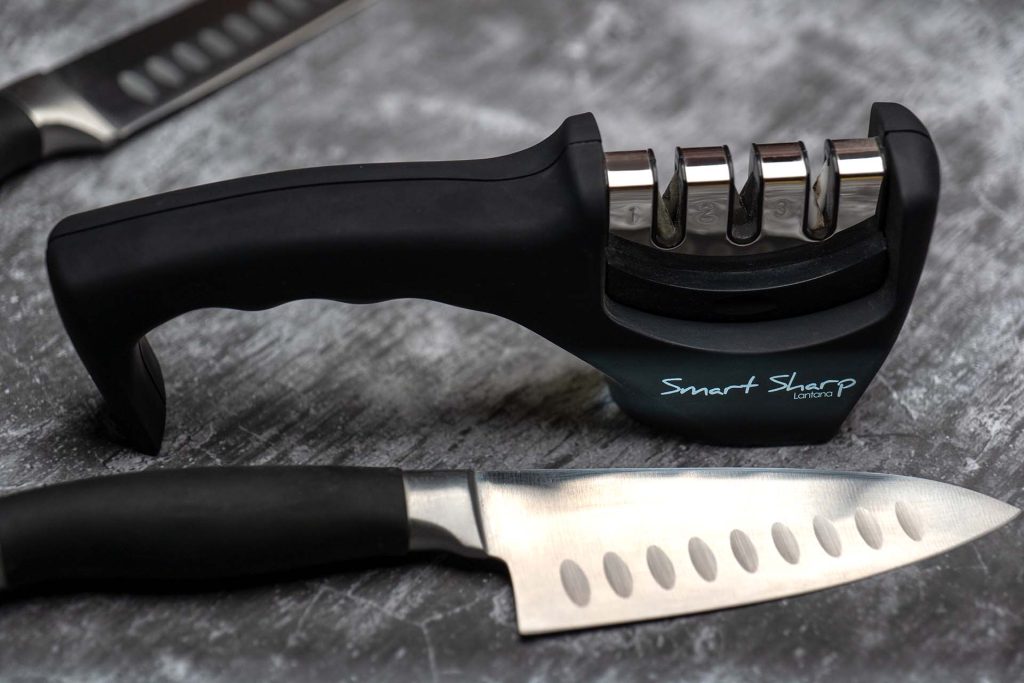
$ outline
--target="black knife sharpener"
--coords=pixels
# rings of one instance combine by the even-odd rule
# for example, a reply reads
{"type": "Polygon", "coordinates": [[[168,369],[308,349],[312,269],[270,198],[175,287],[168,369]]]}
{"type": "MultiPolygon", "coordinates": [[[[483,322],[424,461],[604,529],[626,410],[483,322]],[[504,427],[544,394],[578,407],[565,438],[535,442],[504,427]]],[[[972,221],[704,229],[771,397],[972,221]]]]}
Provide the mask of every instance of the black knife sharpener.
{"type": "Polygon", "coordinates": [[[144,452],[158,453],[165,426],[165,392],[159,364],[144,335],[154,327],[191,310],[213,307],[260,311],[294,300],[315,298],[362,304],[410,296],[492,313],[518,322],[593,365],[607,377],[613,398],[628,415],[699,442],[740,445],[774,445],[822,442],[834,435],[890,351],[907,313],[927,254],[940,186],[937,155],[927,130],[911,112],[898,104],[874,104],[867,140],[830,142],[822,175],[810,182],[802,143],[754,146],[751,179],[739,194],[731,186],[731,161],[725,148],[679,149],[676,175],[664,196],[659,196],[652,154],[605,153],[593,115],[571,116],[551,137],[530,149],[500,158],[472,161],[323,167],[262,175],[167,193],[68,217],[50,235],[47,258],[53,294],[69,335],[127,443],[144,452]],[[727,166],[729,178],[714,175],[727,166]]]}

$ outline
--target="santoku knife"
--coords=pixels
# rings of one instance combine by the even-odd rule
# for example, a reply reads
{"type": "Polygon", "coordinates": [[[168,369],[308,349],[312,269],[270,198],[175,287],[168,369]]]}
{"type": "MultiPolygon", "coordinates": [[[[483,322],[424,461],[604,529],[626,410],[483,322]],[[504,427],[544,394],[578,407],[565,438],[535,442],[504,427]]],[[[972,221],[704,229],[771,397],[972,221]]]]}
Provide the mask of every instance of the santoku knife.
{"type": "Polygon", "coordinates": [[[951,485],[900,476],[803,470],[735,469],[538,470],[513,472],[429,471],[328,467],[238,467],[154,471],[78,481],[14,494],[0,500],[0,552],[7,587],[71,580],[207,580],[329,566],[350,559],[401,555],[411,551],[438,550],[505,561],[512,579],[520,633],[533,634],[680,615],[765,601],[847,583],[935,555],[976,538],[1012,520],[1020,510],[993,498],[951,485]]]}
{"type": "Polygon", "coordinates": [[[0,180],[42,159],[70,152],[107,149],[144,127],[239,78],[371,4],[374,0],[208,0],[195,4],[46,73],[31,75],[0,90],[0,180]]]}

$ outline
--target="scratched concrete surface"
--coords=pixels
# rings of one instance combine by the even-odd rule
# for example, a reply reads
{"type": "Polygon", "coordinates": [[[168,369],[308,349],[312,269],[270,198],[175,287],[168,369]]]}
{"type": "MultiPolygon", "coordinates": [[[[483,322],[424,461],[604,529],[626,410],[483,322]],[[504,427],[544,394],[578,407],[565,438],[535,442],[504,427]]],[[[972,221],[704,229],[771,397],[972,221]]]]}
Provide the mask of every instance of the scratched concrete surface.
{"type": "MultiPolygon", "coordinates": [[[[842,3],[773,2],[385,0],[352,21],[107,154],[54,161],[0,187],[0,489],[8,491],[81,477],[161,467],[243,463],[399,465],[404,467],[799,466],[880,471],[944,479],[1022,506],[1024,426],[1024,240],[1018,219],[1024,212],[1024,17],[1019,4],[850,0],[842,3]],[[105,437],[97,394],[61,330],[43,270],[44,243],[49,229],[66,214],[143,195],[246,174],[318,164],[475,157],[505,153],[537,142],[572,112],[595,111],[609,149],[653,146],[664,160],[675,144],[731,144],[742,167],[748,142],[804,139],[817,151],[823,138],[861,135],[872,100],[904,101],[929,124],[942,152],[944,187],[935,240],[911,316],[890,358],[835,441],[824,446],[759,449],[706,448],[638,426],[618,412],[597,373],[540,338],[501,319],[417,300],[363,307],[304,301],[261,313],[203,311],[176,320],[152,335],[170,391],[166,456],[153,460],[112,444],[105,437]]],[[[427,556],[395,565],[198,595],[61,595],[0,602],[0,679],[11,681],[376,681],[665,680],[710,681],[1024,680],[1024,524],[1018,523],[939,558],[837,590],[719,613],[528,640],[516,635],[511,591],[501,569],[427,556]]],[[[54,64],[181,2],[7,0],[0,4],[0,82],[54,64]]]]}

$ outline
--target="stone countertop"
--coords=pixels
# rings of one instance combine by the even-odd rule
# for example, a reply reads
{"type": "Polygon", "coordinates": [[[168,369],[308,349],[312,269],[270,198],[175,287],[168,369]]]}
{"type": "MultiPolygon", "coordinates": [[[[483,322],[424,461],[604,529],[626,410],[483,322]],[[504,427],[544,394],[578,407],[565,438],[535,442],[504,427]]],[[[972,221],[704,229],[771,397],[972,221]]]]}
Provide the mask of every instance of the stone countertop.
{"type": "MultiPolygon", "coordinates": [[[[104,155],[52,161],[0,186],[0,490],[8,492],[75,478],[158,467],[227,464],[350,464],[418,467],[792,466],[889,472],[945,480],[1024,506],[1024,353],[1024,235],[1017,220],[1024,211],[1024,16],[1017,2],[975,4],[854,0],[826,5],[786,0],[772,2],[384,0],[351,21],[104,155]],[[873,100],[902,101],[929,125],[942,156],[943,194],[931,253],[907,324],[888,360],[836,439],[822,446],[750,449],[701,447],[638,425],[618,412],[597,372],[532,333],[492,316],[411,299],[367,306],[302,301],[261,313],[203,310],[173,321],[151,335],[167,377],[170,410],[164,457],[151,460],[107,440],[97,393],[65,337],[48,289],[43,256],[48,230],[66,214],[143,195],[243,175],[311,165],[492,156],[533,145],[573,112],[594,111],[609,150],[651,147],[665,160],[675,145],[729,144],[736,153],[740,178],[748,142],[805,139],[815,157],[824,137],[858,137],[873,100]]],[[[0,679],[14,681],[383,681],[660,680],[714,681],[957,680],[1020,681],[1024,674],[1024,524],[1016,523],[974,543],[920,564],[826,592],[716,613],[525,640],[516,635],[511,589],[501,568],[430,556],[377,568],[192,595],[68,594],[0,601],[0,679]]],[[[180,4],[143,0],[8,0],[0,5],[0,83],[45,68],[180,4]]]]}

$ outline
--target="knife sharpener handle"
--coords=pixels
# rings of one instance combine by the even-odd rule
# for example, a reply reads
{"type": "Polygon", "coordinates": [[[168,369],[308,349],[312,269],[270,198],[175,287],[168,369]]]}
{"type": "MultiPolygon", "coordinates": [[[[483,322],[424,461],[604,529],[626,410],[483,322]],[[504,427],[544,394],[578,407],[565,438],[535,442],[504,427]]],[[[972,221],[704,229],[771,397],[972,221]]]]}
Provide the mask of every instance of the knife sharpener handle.
{"type": "Polygon", "coordinates": [[[409,549],[409,526],[401,471],[394,468],[308,467],[232,467],[153,471],[82,480],[17,493],[0,499],[0,560],[7,588],[17,588],[42,583],[115,580],[144,581],[206,581],[319,568],[357,559],[404,555],[409,549]]]}
{"type": "Polygon", "coordinates": [[[208,307],[259,310],[295,300],[317,298],[362,303],[405,297],[418,297],[496,313],[527,324],[544,305],[535,298],[541,286],[555,286],[551,276],[567,277],[587,263],[599,279],[604,191],[600,138],[592,115],[571,117],[554,135],[533,148],[506,157],[473,161],[325,167],[264,175],[179,191],[69,217],[56,226],[49,240],[48,266],[55,299],[70,337],[129,443],[146,452],[158,452],[165,423],[165,392],[159,364],[143,336],[154,327],[185,312],[208,307]],[[578,196],[587,190],[594,196],[592,216],[578,196]]]}
{"type": "Polygon", "coordinates": [[[22,169],[38,163],[42,157],[42,141],[40,133],[26,112],[14,100],[0,91],[0,182],[22,169]]]}

